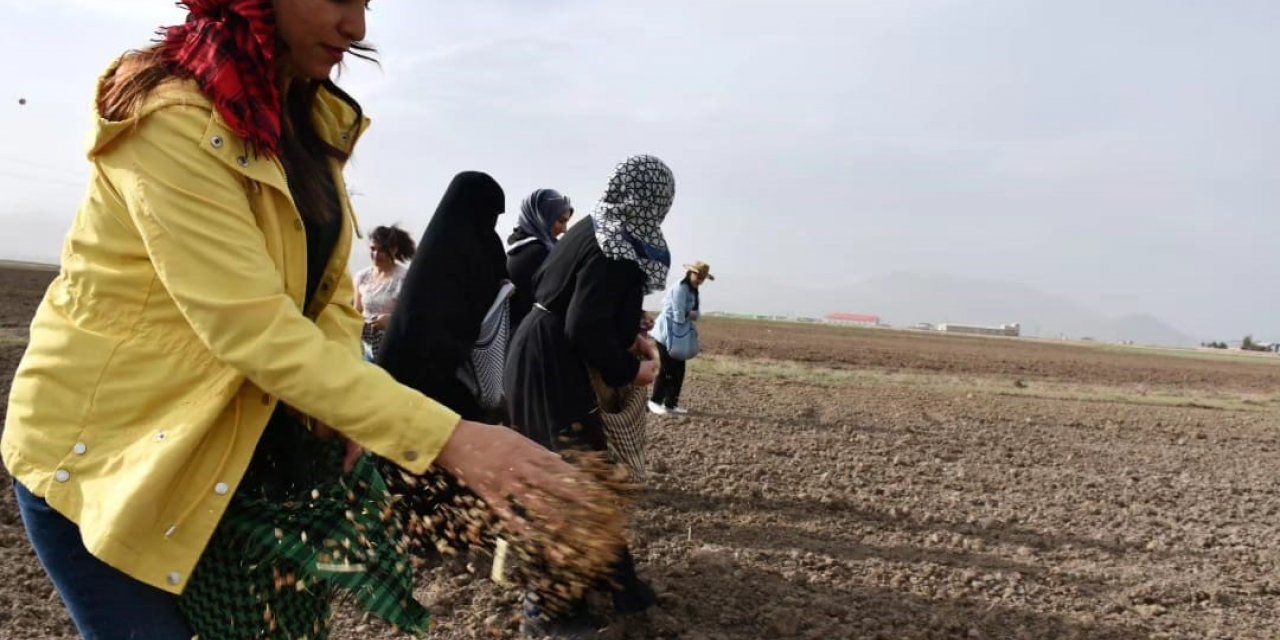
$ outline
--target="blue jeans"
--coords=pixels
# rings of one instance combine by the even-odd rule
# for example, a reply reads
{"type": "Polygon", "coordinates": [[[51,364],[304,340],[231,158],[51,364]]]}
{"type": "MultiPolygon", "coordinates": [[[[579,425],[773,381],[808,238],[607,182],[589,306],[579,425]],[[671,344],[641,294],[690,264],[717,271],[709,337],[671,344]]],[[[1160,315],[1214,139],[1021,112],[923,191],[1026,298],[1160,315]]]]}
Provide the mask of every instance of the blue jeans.
{"type": "Polygon", "coordinates": [[[57,512],[15,480],[13,484],[22,518],[29,538],[41,563],[65,604],[81,636],[86,640],[191,640],[193,634],[179,608],[177,596],[137,581],[91,555],[84,546],[78,526],[57,512]]]}

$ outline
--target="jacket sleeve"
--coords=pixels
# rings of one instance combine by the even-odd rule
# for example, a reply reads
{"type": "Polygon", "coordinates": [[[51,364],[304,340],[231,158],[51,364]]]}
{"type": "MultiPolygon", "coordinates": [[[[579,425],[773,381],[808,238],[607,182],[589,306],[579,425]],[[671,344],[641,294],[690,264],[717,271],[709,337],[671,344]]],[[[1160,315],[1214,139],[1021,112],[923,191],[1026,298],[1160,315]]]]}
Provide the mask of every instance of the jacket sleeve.
{"type": "MultiPolygon", "coordinates": [[[[590,367],[599,371],[605,383],[613,387],[621,387],[633,381],[639,369],[639,360],[628,352],[631,344],[620,344],[617,338],[614,323],[618,313],[618,306],[627,302],[625,295],[629,284],[619,271],[622,266],[613,264],[601,255],[585,261],[578,271],[576,285],[566,312],[566,333],[576,350],[590,367]]],[[[638,333],[640,305],[636,305],[636,330],[638,333]]]]}
{"type": "Polygon", "coordinates": [[[417,392],[399,385],[386,373],[359,358],[350,333],[359,331],[341,296],[351,295],[349,278],[339,285],[344,289],[315,324],[305,317],[285,290],[254,217],[241,177],[203,145],[210,114],[206,107],[177,105],[157,110],[97,160],[125,202],[159,280],[198,337],[216,358],[244,374],[252,383],[295,408],[330,425],[369,450],[413,472],[423,472],[449,439],[459,416],[417,392]]]}
{"type": "Polygon", "coordinates": [[[667,317],[668,323],[683,326],[689,322],[690,301],[689,294],[684,284],[678,284],[667,293],[663,301],[662,315],[667,317]]]}

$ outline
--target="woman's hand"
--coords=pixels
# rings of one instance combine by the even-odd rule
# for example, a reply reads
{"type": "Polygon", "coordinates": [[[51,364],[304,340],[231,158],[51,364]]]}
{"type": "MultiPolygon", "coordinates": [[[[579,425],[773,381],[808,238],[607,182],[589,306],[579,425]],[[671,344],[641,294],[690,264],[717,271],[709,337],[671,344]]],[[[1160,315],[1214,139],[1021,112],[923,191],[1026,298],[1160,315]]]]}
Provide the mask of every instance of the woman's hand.
{"type": "Polygon", "coordinates": [[[335,438],[339,438],[343,440],[346,450],[343,462],[343,475],[348,474],[353,470],[356,463],[364,455],[365,451],[362,447],[330,427],[316,421],[313,425],[312,431],[315,436],[323,440],[329,440],[335,438]]]}
{"type": "Polygon", "coordinates": [[[562,501],[581,502],[581,489],[589,479],[554,453],[506,427],[461,420],[435,461],[435,465],[453,474],[489,504],[505,520],[518,532],[527,526],[526,518],[554,522],[559,521],[559,514],[552,512],[544,496],[552,496],[562,501]],[[518,502],[526,513],[518,515],[510,508],[513,501],[518,502]]]}
{"type": "Polygon", "coordinates": [[[647,351],[646,338],[645,334],[637,334],[634,339],[632,344],[628,349],[628,353],[642,359],[649,359],[645,357],[647,351]]]}
{"type": "Polygon", "coordinates": [[[646,334],[638,334],[630,350],[632,354],[643,360],[657,361],[659,358],[656,342],[646,334]]]}
{"type": "Polygon", "coordinates": [[[636,376],[632,384],[638,386],[647,386],[651,384],[656,380],[659,369],[658,361],[650,359],[642,361],[636,376]]]}
{"type": "Polygon", "coordinates": [[[700,312],[696,310],[693,310],[688,313],[688,319],[691,321],[696,321],[700,319],[700,312]]]}

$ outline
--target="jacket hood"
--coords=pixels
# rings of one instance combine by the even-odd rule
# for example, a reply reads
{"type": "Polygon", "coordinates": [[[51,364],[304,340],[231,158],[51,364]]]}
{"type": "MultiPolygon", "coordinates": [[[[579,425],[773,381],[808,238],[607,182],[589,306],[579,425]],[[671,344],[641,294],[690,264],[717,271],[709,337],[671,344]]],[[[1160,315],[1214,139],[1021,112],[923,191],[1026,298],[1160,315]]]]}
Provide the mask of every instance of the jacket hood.
{"type": "MultiPolygon", "coordinates": [[[[97,83],[93,107],[95,123],[88,145],[88,154],[91,158],[107,149],[113,142],[133,128],[146,117],[160,109],[180,105],[195,107],[209,112],[213,125],[217,128],[229,132],[230,130],[209,99],[203,94],[194,80],[177,78],[165,82],[152,91],[135,114],[125,120],[109,120],[101,112],[101,96],[121,67],[129,62],[126,55],[114,61],[100,77],[97,83]]],[[[357,113],[344,101],[324,88],[320,89],[313,114],[319,135],[332,146],[351,154],[357,141],[372,122],[366,117],[357,122],[357,113]]]]}

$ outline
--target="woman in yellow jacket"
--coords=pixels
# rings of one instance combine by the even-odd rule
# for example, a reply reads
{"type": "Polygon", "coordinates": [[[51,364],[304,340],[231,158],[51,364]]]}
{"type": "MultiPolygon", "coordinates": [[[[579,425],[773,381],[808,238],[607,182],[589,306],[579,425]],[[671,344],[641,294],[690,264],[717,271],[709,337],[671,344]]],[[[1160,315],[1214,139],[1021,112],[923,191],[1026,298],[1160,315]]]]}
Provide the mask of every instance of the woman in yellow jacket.
{"type": "MultiPolygon", "coordinates": [[[[358,105],[328,79],[345,54],[362,55],[367,2],[339,0],[187,0],[187,23],[166,30],[162,43],[114,63],[98,84],[90,191],[64,243],[60,274],[49,288],[32,322],[30,343],[12,385],[1,447],[33,545],[85,638],[189,639],[196,627],[180,596],[205,568],[201,558],[223,534],[266,545],[321,544],[302,532],[247,528],[224,532],[224,517],[254,479],[256,493],[278,468],[324,469],[358,510],[345,510],[348,521],[371,517],[381,495],[354,472],[371,467],[360,455],[364,448],[417,474],[433,464],[449,469],[499,509],[513,496],[539,516],[534,492],[554,492],[576,473],[557,457],[508,429],[460,420],[457,414],[397,382],[361,357],[361,315],[354,310],[347,259],[356,229],[341,170],[367,124],[358,105]],[[287,444],[302,424],[310,440],[337,432],[335,467],[306,457],[313,447],[287,444]]],[[[367,541],[366,565],[307,550],[300,570],[330,573],[334,581],[373,594],[362,578],[403,584],[403,566],[372,576],[399,544],[393,539],[384,546],[367,541]]],[[[281,521],[304,522],[324,499],[312,489],[316,501],[262,498],[255,505],[296,509],[281,521]]],[[[256,628],[211,637],[296,636],[313,633],[282,629],[269,607],[256,628]]],[[[362,603],[378,614],[413,609],[405,597],[392,602],[379,591],[362,603]]],[[[275,591],[311,592],[301,576],[275,576],[275,591]]]]}

